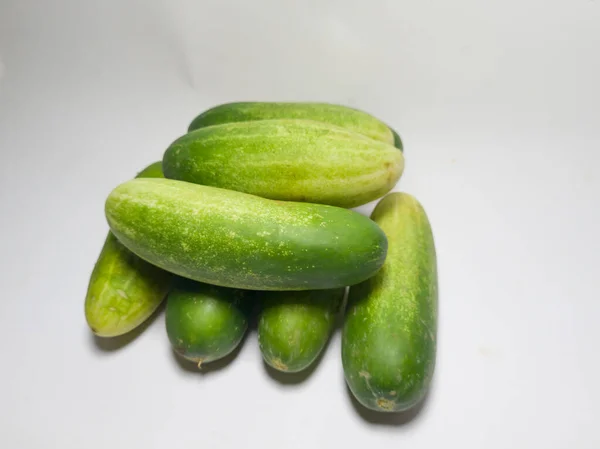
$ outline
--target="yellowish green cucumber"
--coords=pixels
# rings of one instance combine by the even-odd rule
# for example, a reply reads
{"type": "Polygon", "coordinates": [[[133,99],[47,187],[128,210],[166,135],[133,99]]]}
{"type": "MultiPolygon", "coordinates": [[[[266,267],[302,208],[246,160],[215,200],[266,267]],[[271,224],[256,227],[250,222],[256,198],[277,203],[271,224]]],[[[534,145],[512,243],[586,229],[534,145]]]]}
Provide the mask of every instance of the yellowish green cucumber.
{"type": "Polygon", "coordinates": [[[166,178],[239,191],[271,199],[325,204],[349,208],[361,205],[379,198],[391,190],[400,178],[404,168],[404,155],[391,144],[381,142],[352,131],[326,123],[306,120],[280,119],[229,123],[200,128],[185,135],[173,142],[163,156],[163,168],[166,178]]]}
{"type": "Polygon", "coordinates": [[[342,337],[342,359],[346,381],[357,400],[370,409],[388,412],[405,410],[417,404],[427,392],[434,372],[436,348],[437,308],[437,280],[436,255],[431,227],[424,209],[414,197],[404,193],[391,193],[381,200],[373,212],[372,218],[386,233],[389,244],[388,255],[384,266],[375,276],[360,284],[350,288],[348,303],[342,337]]]}
{"type": "Polygon", "coordinates": [[[298,119],[318,121],[338,126],[364,135],[376,140],[391,144],[395,144],[395,137],[391,129],[384,123],[373,116],[360,110],[336,104],[311,102],[238,102],[218,105],[198,115],[189,125],[188,132],[200,128],[227,123],[277,119],[298,119]]]}
{"type": "MultiPolygon", "coordinates": [[[[85,315],[88,325],[95,334],[102,337],[115,337],[126,333],[136,328],[150,317],[163,300],[168,290],[171,278],[170,274],[136,256],[126,248],[109,232],[94,268],[89,283],[85,303],[85,315]]],[[[161,162],[157,162],[147,167],[136,176],[140,178],[162,178],[161,162]]]]}
{"type": "Polygon", "coordinates": [[[267,364],[276,369],[283,372],[298,372],[307,368],[315,361],[326,345],[334,328],[337,314],[344,298],[345,288],[327,290],[317,290],[294,292],[263,292],[261,299],[261,309],[258,327],[258,340],[263,357],[267,364]]]}
{"type": "Polygon", "coordinates": [[[106,201],[105,212],[112,231],[127,248],[151,263],[181,276],[214,285],[254,290],[306,290],[335,288],[358,283],[372,276],[384,263],[388,242],[380,228],[368,218],[350,210],[324,205],[275,201],[239,192],[166,179],[135,179],[122,184],[112,191],[106,201]]]}
{"type": "Polygon", "coordinates": [[[168,337],[175,352],[184,358],[197,364],[200,369],[202,364],[220,359],[231,353],[240,343],[248,327],[248,321],[254,302],[247,291],[221,287],[200,283],[182,278],[178,278],[174,288],[168,295],[166,311],[166,325],[168,337]]]}

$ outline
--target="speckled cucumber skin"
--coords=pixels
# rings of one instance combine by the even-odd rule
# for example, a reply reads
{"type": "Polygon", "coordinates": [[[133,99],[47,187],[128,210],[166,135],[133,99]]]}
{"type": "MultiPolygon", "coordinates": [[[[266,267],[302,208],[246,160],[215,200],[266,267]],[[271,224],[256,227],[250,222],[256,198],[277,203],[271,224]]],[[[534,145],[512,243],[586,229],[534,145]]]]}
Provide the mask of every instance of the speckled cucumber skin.
{"type": "Polygon", "coordinates": [[[264,292],[261,298],[261,309],[258,327],[258,336],[259,344],[264,360],[272,367],[283,372],[299,372],[309,367],[315,360],[324,348],[335,326],[335,321],[345,294],[345,288],[327,290],[317,290],[297,292],[264,292]]]}
{"type": "Polygon", "coordinates": [[[390,144],[394,144],[394,137],[392,131],[382,122],[368,113],[352,108],[335,104],[308,102],[237,102],[218,105],[197,116],[189,126],[188,131],[192,131],[200,128],[227,123],[279,119],[295,119],[312,120],[332,124],[359,133],[376,140],[390,144]]]}
{"type": "Polygon", "coordinates": [[[372,276],[384,263],[388,242],[380,228],[368,218],[350,210],[323,205],[274,201],[238,192],[166,179],[135,179],[118,186],[108,197],[105,208],[107,219],[113,232],[125,246],[142,258],[166,270],[187,278],[215,285],[254,290],[304,290],[333,288],[356,284],[372,276]]]}
{"type": "Polygon", "coordinates": [[[357,133],[330,124],[314,121],[285,119],[239,122],[212,126],[195,130],[176,140],[166,151],[163,158],[163,170],[167,178],[244,192],[271,199],[325,204],[351,208],[373,201],[390,191],[398,181],[404,169],[404,156],[393,145],[374,140],[357,133]]]}
{"type": "MultiPolygon", "coordinates": [[[[85,302],[85,315],[88,325],[95,334],[102,337],[112,337],[124,334],[139,326],[153,313],[163,300],[170,285],[171,275],[141,259],[127,249],[109,232],[91,276],[85,302]]],[[[161,162],[157,162],[147,167],[136,176],[141,178],[145,177],[158,178],[162,177],[161,162]]]]}
{"type": "Polygon", "coordinates": [[[175,286],[168,296],[166,312],[166,327],[169,340],[175,352],[186,359],[195,362],[200,369],[201,364],[217,360],[231,353],[240,343],[248,327],[248,321],[254,302],[248,291],[215,286],[184,279],[179,277],[175,286]]]}
{"type": "Polygon", "coordinates": [[[370,409],[389,412],[406,410],[420,401],[426,393],[433,375],[435,363],[437,319],[437,281],[436,256],[432,231],[425,211],[416,199],[405,193],[392,193],[380,201],[373,212],[372,218],[386,233],[389,243],[388,256],[383,268],[372,278],[350,289],[348,304],[342,336],[342,359],[346,381],[357,400],[370,409]]]}

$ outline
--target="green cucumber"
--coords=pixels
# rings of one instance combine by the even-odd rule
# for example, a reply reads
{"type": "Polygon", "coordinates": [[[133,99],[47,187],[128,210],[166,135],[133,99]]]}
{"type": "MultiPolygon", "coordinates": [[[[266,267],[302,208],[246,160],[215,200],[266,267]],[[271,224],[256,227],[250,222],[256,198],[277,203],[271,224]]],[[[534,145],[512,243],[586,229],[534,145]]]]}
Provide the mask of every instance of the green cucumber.
{"type": "Polygon", "coordinates": [[[352,108],[335,104],[308,102],[236,102],[216,106],[198,115],[189,126],[188,131],[192,131],[200,128],[227,123],[279,119],[295,119],[312,120],[332,124],[359,133],[376,140],[390,144],[394,144],[394,137],[392,131],[387,125],[368,113],[352,108]]]}
{"type": "Polygon", "coordinates": [[[267,364],[280,371],[287,372],[297,372],[305,369],[311,365],[323,350],[334,328],[336,315],[339,310],[345,294],[345,287],[331,290],[318,290],[294,292],[263,292],[262,307],[258,327],[258,340],[263,357],[267,364]]]}
{"type": "Polygon", "coordinates": [[[127,248],[151,263],[181,276],[214,285],[254,290],[305,290],[335,288],[358,283],[372,276],[384,263],[388,242],[380,228],[368,218],[350,210],[323,205],[274,201],[238,192],[166,179],[135,179],[122,184],[112,191],[106,202],[105,211],[111,230],[127,248]]]}
{"type": "Polygon", "coordinates": [[[410,195],[402,193],[392,193],[380,201],[373,212],[372,218],[386,233],[389,243],[388,256],[383,268],[372,278],[356,286],[350,288],[348,306],[342,336],[342,361],[347,384],[358,401],[370,409],[382,411],[401,411],[412,407],[424,397],[432,378],[435,365],[437,321],[437,279],[436,256],[432,232],[426,213],[418,201],[410,195]]]}
{"type": "Polygon", "coordinates": [[[394,142],[394,146],[402,151],[404,151],[403,144],[400,135],[392,128],[390,128],[391,131],[393,135],[394,142]]]}
{"type": "Polygon", "coordinates": [[[136,178],[165,178],[162,169],[162,161],[158,161],[151,164],[145,168],[136,175],[136,178]]]}
{"type": "Polygon", "coordinates": [[[223,124],[198,129],[187,134],[173,142],[163,156],[163,170],[167,178],[244,192],[271,199],[325,204],[351,208],[370,202],[384,195],[394,187],[401,175],[404,167],[403,154],[393,146],[336,126],[320,122],[303,120],[264,120],[223,124]]]}
{"type": "MultiPolygon", "coordinates": [[[[95,334],[102,337],[112,337],[124,334],[137,327],[150,317],[163,300],[168,290],[171,276],[166,272],[152,265],[136,256],[127,249],[109,232],[94,268],[89,283],[85,303],[85,315],[88,325],[95,334]]],[[[138,177],[162,177],[161,162],[157,162],[147,167],[136,176],[138,177]]]]}
{"type": "Polygon", "coordinates": [[[234,350],[240,343],[248,327],[248,320],[253,304],[248,292],[243,290],[226,288],[200,283],[180,278],[168,296],[166,311],[166,327],[169,340],[175,352],[186,359],[195,362],[199,369],[202,364],[223,358],[234,350]]]}

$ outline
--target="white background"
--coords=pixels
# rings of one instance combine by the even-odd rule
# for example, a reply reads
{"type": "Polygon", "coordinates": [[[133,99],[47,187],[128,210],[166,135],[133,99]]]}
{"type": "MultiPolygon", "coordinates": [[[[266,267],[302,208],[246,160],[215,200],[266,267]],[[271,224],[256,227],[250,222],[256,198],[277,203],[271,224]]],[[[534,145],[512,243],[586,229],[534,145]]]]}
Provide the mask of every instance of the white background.
{"type": "Polygon", "coordinates": [[[210,448],[250,446],[305,449],[342,447],[599,449],[600,297],[598,293],[600,200],[600,0],[372,0],[236,1],[149,0],[55,1],[3,0],[0,4],[0,145],[1,253],[0,346],[0,447],[5,448],[210,448]],[[415,194],[425,206],[433,226],[439,258],[440,310],[438,361],[433,390],[419,413],[385,418],[354,406],[346,389],[341,368],[339,334],[335,336],[320,364],[307,376],[274,379],[264,367],[253,332],[235,359],[202,374],[184,369],[171,354],[161,313],[140,333],[115,342],[95,341],[85,325],[83,304],[89,276],[108,229],[103,214],[104,199],[112,188],[155,160],[199,112],[218,103],[238,100],[315,100],[346,104],[369,111],[398,129],[405,143],[406,171],[397,188],[415,194]]]}

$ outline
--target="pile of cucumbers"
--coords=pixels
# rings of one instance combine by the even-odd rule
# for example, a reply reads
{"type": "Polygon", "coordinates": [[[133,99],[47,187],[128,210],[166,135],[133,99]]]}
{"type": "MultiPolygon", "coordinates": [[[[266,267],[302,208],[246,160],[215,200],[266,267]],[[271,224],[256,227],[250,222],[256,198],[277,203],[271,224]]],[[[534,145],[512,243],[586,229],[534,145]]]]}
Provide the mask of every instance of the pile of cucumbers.
{"type": "Polygon", "coordinates": [[[418,201],[407,193],[389,193],[405,169],[401,138],[383,122],[364,112],[344,106],[320,103],[245,102],[219,105],[194,118],[187,133],[170,144],[162,159],[111,191],[104,209],[110,230],[91,276],[85,303],[85,316],[92,331],[100,337],[115,337],[131,331],[150,317],[166,296],[166,330],[174,352],[199,365],[219,359],[233,351],[244,337],[253,310],[258,309],[258,341],[265,362],[281,372],[298,372],[310,366],[324,349],[334,329],[337,317],[343,312],[342,359],[346,382],[357,400],[370,409],[389,412],[406,410],[420,401],[429,387],[435,366],[437,315],[437,285],[436,256],[432,232],[426,213],[418,201]],[[382,197],[369,218],[349,209],[382,197]]]}

